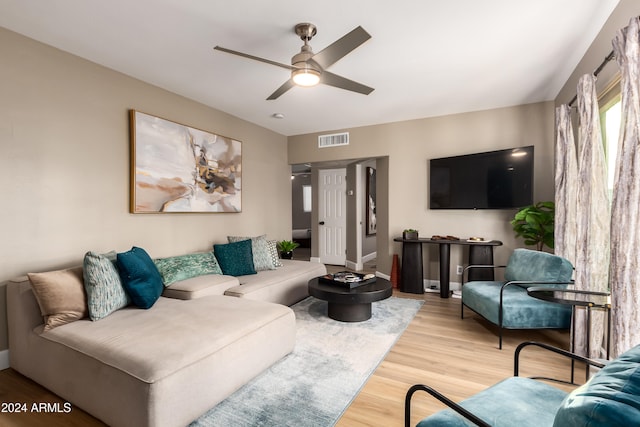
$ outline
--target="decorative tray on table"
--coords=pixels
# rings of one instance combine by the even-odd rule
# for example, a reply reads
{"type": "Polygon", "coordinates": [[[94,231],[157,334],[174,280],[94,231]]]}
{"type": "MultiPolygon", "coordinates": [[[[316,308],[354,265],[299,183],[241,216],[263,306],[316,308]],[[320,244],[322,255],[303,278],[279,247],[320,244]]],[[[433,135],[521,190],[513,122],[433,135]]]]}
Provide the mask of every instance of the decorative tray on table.
{"type": "Polygon", "coordinates": [[[376,282],[376,278],[374,274],[363,274],[346,271],[342,271],[332,274],[328,274],[319,277],[319,282],[351,289],[360,286],[376,282]]]}

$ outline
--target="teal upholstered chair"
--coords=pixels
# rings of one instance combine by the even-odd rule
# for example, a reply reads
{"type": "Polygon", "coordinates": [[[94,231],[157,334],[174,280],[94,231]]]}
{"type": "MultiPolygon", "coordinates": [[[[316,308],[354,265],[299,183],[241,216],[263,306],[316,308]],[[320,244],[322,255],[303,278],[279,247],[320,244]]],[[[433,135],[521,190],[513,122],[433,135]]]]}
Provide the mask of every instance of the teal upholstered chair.
{"type": "MultiPolygon", "coordinates": [[[[454,402],[432,388],[421,384],[412,386],[406,394],[405,403],[405,426],[410,427],[411,398],[416,391],[425,391],[444,403],[450,408],[438,412],[420,421],[417,427],[465,427],[474,425],[500,427],[583,427],[640,426],[640,345],[633,348],[607,364],[585,358],[546,344],[525,341],[516,350],[514,360],[514,375],[459,403],[454,402]],[[538,346],[568,358],[603,368],[586,383],[568,393],[555,387],[545,378],[532,379],[518,376],[520,353],[525,347],[538,346]]],[[[571,381],[556,380],[552,381],[576,384],[571,381]]]]}
{"type": "Polygon", "coordinates": [[[505,281],[472,281],[465,283],[463,274],[461,318],[464,318],[464,307],[467,307],[499,327],[499,348],[502,349],[502,329],[566,329],[570,327],[572,310],[571,306],[540,300],[528,295],[527,288],[531,286],[564,287],[572,283],[573,267],[569,261],[561,257],[544,252],[525,249],[516,249],[510,257],[507,266],[467,266],[465,272],[475,268],[503,268],[505,281]]]}

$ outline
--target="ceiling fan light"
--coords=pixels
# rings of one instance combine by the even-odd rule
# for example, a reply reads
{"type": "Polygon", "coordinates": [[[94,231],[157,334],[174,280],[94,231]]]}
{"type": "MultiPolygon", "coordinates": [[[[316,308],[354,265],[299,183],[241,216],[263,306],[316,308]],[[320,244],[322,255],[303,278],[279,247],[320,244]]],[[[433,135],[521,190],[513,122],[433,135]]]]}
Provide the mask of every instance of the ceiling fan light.
{"type": "Polygon", "coordinates": [[[311,68],[305,68],[292,71],[292,79],[295,84],[299,86],[308,87],[314,86],[318,84],[320,80],[320,74],[318,71],[311,68]]]}

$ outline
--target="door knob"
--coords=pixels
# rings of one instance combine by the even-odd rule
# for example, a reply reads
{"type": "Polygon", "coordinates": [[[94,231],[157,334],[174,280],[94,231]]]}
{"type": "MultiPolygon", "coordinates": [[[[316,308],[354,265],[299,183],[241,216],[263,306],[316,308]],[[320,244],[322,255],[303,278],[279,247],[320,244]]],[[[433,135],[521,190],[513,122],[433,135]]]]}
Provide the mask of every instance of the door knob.
{"type": "Polygon", "coordinates": [[[323,225],[326,223],[324,221],[320,221],[319,224],[319,225],[323,225]]]}

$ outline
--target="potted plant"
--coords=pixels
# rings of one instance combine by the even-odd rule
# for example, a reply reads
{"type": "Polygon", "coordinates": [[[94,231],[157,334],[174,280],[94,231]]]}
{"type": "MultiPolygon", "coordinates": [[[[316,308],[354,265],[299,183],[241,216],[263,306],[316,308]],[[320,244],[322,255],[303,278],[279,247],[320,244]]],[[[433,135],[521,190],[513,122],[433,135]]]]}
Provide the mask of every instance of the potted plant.
{"type": "Polygon", "coordinates": [[[292,259],[293,255],[293,250],[297,248],[299,245],[298,243],[288,240],[284,240],[277,242],[277,248],[279,251],[282,259],[292,259]]]}
{"type": "Polygon", "coordinates": [[[554,202],[548,201],[544,202],[539,202],[534,205],[526,206],[518,211],[510,222],[517,237],[523,237],[525,245],[535,245],[537,250],[541,251],[545,245],[553,250],[554,246],[554,226],[555,206],[554,202]]]}
{"type": "Polygon", "coordinates": [[[418,234],[418,230],[414,229],[405,229],[403,232],[403,239],[418,239],[419,235],[418,234]]]}

